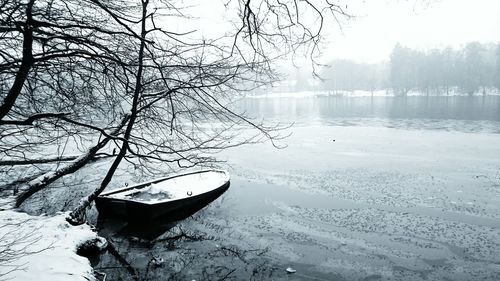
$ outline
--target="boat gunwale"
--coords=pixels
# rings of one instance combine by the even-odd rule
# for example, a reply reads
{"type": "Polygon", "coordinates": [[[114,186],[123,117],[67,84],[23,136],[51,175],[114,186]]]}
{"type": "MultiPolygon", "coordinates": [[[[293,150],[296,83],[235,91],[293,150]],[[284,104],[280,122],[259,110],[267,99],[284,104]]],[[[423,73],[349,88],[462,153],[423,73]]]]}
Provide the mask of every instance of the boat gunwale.
{"type": "Polygon", "coordinates": [[[148,205],[152,206],[158,204],[174,202],[180,200],[184,200],[190,198],[194,198],[202,195],[216,190],[228,185],[230,181],[230,177],[228,172],[224,170],[213,169],[211,170],[205,170],[197,171],[174,175],[152,180],[147,182],[144,182],[131,186],[115,189],[101,194],[97,198],[128,202],[132,202],[140,204],[148,205]],[[111,195],[123,192],[133,189],[141,189],[146,187],[151,184],[157,183],[176,178],[186,176],[203,173],[207,173],[208,172],[214,172],[223,173],[225,177],[224,179],[224,183],[214,188],[196,195],[192,196],[177,198],[166,199],[152,202],[135,200],[134,199],[116,198],[108,196],[111,195]]]}

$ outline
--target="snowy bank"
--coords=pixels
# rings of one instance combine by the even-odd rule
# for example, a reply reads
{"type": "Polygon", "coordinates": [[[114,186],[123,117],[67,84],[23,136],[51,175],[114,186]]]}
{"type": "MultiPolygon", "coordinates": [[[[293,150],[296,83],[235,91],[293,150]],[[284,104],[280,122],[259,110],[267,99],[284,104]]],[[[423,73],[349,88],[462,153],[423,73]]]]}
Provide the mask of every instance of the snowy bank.
{"type": "Polygon", "coordinates": [[[52,217],[44,216],[33,216],[8,209],[0,210],[0,280],[38,280],[42,281],[73,280],[95,280],[92,268],[88,259],[76,254],[78,246],[87,241],[97,238],[97,234],[91,230],[90,225],[72,226],[65,220],[66,214],[62,213],[52,217]]]}

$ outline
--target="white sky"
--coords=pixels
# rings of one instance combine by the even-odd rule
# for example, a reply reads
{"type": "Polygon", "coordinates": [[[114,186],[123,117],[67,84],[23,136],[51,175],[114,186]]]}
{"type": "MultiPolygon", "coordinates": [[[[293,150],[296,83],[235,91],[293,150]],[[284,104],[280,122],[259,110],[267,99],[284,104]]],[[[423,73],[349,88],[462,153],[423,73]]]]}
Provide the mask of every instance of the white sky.
{"type": "Polygon", "coordinates": [[[433,47],[444,47],[448,46],[457,47],[470,41],[491,42],[500,42],[500,0],[439,0],[435,1],[425,0],[354,0],[349,2],[348,11],[358,16],[344,25],[343,34],[337,33],[330,37],[330,43],[324,53],[324,59],[344,58],[368,62],[387,60],[394,45],[398,42],[409,47],[423,49],[433,47]]]}
{"type": "MultiPolygon", "coordinates": [[[[436,47],[443,48],[448,46],[457,47],[472,41],[489,42],[500,42],[500,0],[329,0],[343,6],[347,5],[347,12],[356,16],[343,24],[343,29],[341,33],[339,27],[330,19],[331,26],[325,27],[327,42],[320,61],[325,64],[335,58],[344,58],[364,62],[376,62],[388,60],[391,51],[395,44],[399,43],[412,48],[423,49],[436,47]]],[[[224,7],[225,0],[213,1],[200,0],[191,6],[191,10],[196,17],[190,19],[168,22],[170,29],[173,23],[180,33],[194,29],[201,34],[210,37],[222,35],[229,26],[228,20],[237,16],[227,12],[224,7]]]]}

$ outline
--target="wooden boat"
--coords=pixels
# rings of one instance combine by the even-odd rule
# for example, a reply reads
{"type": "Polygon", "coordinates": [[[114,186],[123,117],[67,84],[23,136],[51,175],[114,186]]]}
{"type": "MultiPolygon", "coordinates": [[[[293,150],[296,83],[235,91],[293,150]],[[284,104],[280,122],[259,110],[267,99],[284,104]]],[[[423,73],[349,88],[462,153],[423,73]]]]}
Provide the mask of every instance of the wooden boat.
{"type": "Polygon", "coordinates": [[[103,193],[96,199],[96,206],[99,212],[99,216],[108,217],[121,217],[131,222],[147,222],[155,219],[160,218],[172,221],[186,217],[202,208],[217,198],[228,189],[230,184],[229,175],[226,171],[218,170],[203,170],[161,178],[131,186],[118,189],[103,193]]]}

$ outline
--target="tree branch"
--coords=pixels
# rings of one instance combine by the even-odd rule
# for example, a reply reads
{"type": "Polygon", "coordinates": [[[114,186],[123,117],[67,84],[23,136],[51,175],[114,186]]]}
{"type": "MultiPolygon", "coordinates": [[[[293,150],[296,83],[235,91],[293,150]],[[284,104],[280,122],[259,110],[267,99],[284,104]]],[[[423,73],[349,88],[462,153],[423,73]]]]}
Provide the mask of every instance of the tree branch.
{"type": "Polygon", "coordinates": [[[24,120],[0,120],[0,125],[33,125],[33,122],[41,119],[48,118],[57,118],[65,116],[71,114],[69,113],[42,113],[38,114],[35,114],[31,116],[24,120]]]}

